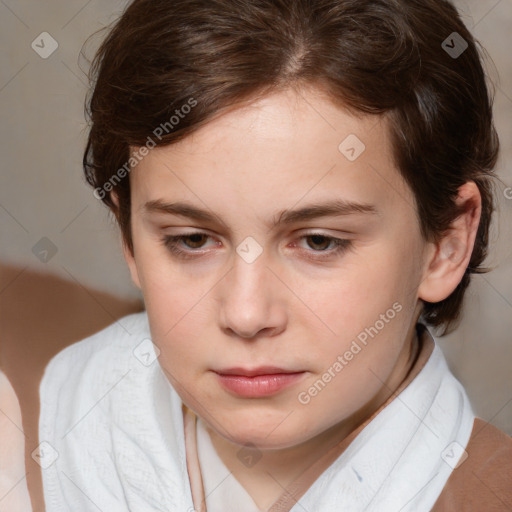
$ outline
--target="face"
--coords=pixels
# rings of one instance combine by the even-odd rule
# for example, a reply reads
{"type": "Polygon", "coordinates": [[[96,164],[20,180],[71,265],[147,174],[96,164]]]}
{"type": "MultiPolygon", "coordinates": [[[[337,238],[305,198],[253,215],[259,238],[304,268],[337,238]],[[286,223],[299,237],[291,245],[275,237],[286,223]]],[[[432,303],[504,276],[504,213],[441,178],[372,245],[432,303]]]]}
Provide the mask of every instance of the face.
{"type": "Polygon", "coordinates": [[[153,340],[160,350],[159,363],[184,402],[223,438],[239,444],[251,442],[264,449],[285,448],[305,442],[350,417],[375,398],[398,369],[411,338],[410,333],[417,317],[418,289],[423,277],[426,247],[420,235],[412,194],[393,164],[386,120],[374,117],[356,118],[333,104],[316,89],[305,89],[299,94],[288,89],[225,113],[179,143],[154,149],[130,172],[134,255],[125,254],[135,282],[143,292],[153,340]]]}

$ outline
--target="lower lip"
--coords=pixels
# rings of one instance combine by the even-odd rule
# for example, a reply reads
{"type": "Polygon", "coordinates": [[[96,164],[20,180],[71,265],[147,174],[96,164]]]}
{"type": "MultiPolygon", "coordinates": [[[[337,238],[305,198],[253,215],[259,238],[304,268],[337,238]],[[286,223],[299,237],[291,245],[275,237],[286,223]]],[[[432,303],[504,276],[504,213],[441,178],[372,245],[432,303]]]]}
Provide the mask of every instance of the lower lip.
{"type": "Polygon", "coordinates": [[[225,389],[237,395],[245,397],[261,397],[273,395],[294,384],[303,377],[304,372],[288,373],[261,375],[251,377],[238,375],[217,374],[222,385],[225,389]]]}

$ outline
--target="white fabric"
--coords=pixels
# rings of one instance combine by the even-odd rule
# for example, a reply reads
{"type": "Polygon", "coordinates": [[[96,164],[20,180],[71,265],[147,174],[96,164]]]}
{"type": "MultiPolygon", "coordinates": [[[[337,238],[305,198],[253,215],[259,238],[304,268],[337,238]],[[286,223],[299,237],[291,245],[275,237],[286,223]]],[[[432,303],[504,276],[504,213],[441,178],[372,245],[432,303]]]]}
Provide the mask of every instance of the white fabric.
{"type": "Polygon", "coordinates": [[[197,423],[197,441],[198,455],[203,483],[207,512],[226,512],[226,503],[229,503],[230,510],[241,512],[261,512],[250,495],[227,468],[217,454],[202,420],[198,416],[197,423]]]}
{"type": "MultiPolygon", "coordinates": [[[[40,386],[41,408],[39,440],[49,443],[45,450],[48,466],[42,473],[47,512],[73,511],[194,512],[186,463],[181,400],[166,378],[157,361],[146,366],[154,357],[153,346],[147,341],[150,337],[147,315],[143,312],[125,317],[102,331],[61,351],[49,363],[40,386]]],[[[443,488],[453,468],[442,459],[442,452],[455,446],[456,459],[459,454],[456,443],[463,448],[467,446],[475,417],[465,391],[449,370],[440,348],[436,345],[428,361],[412,382],[364,428],[345,451],[315,482],[293,508],[292,512],[312,511],[319,512],[358,511],[401,512],[430,510],[443,488]]],[[[225,512],[234,511],[227,502],[225,512]]]]}

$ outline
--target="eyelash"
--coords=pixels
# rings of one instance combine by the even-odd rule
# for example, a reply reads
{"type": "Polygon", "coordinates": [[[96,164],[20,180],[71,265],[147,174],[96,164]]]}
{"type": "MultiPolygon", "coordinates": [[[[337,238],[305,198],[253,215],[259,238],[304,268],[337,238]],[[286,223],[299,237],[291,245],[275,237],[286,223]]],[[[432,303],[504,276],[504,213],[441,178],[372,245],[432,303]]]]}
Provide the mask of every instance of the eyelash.
{"type": "MultiPolygon", "coordinates": [[[[201,254],[194,254],[195,251],[189,252],[178,247],[178,243],[184,239],[188,238],[195,235],[204,235],[208,237],[210,236],[206,233],[198,232],[193,232],[180,235],[165,235],[162,239],[162,243],[172,254],[181,259],[191,259],[199,257],[201,254]]],[[[320,261],[336,255],[340,255],[347,251],[351,248],[352,241],[347,239],[341,239],[325,235],[325,234],[312,232],[314,233],[308,233],[300,237],[301,240],[303,238],[320,237],[335,244],[335,249],[328,251],[314,251],[312,252],[327,253],[327,256],[316,256],[312,257],[308,256],[308,258],[320,261]]]]}

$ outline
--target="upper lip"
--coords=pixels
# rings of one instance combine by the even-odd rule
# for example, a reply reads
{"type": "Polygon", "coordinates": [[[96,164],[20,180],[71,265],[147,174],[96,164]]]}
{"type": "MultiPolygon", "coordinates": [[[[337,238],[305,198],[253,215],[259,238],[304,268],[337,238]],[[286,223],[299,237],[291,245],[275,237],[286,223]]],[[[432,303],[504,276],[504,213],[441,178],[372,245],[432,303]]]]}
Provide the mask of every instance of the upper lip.
{"type": "Polygon", "coordinates": [[[271,366],[261,366],[254,368],[250,369],[241,367],[236,367],[219,370],[217,370],[214,372],[223,375],[237,375],[250,377],[255,376],[262,375],[281,374],[298,373],[301,371],[285,369],[277,367],[271,366]]]}

